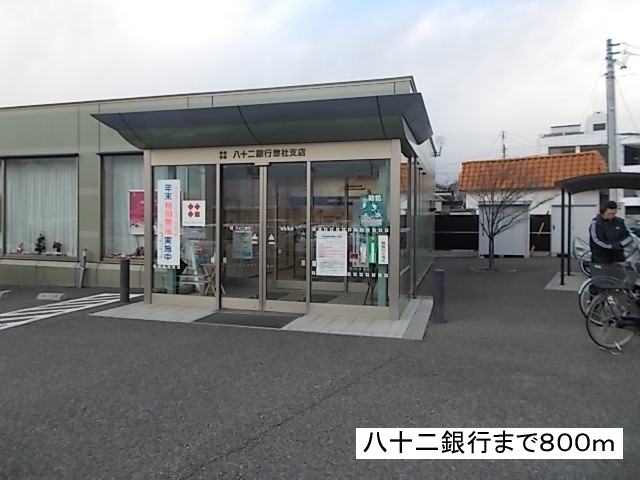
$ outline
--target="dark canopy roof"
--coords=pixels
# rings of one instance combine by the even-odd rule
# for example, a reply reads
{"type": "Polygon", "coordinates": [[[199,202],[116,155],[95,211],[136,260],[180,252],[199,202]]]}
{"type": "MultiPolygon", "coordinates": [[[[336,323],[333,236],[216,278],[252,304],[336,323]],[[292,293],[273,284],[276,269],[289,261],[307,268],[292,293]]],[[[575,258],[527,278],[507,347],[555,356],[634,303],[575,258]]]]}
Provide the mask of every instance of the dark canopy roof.
{"type": "Polygon", "coordinates": [[[406,124],[419,145],[432,136],[432,130],[421,93],[404,94],[247,105],[205,108],[93,114],[96,119],[115,130],[130,143],[139,149],[152,149],[246,145],[394,139],[403,139],[403,152],[410,148],[406,139],[404,125],[406,124]]]}
{"type": "Polygon", "coordinates": [[[564,190],[572,194],[586,191],[615,188],[636,190],[640,190],[640,173],[605,173],[586,175],[565,179],[556,183],[556,187],[564,190]]]}

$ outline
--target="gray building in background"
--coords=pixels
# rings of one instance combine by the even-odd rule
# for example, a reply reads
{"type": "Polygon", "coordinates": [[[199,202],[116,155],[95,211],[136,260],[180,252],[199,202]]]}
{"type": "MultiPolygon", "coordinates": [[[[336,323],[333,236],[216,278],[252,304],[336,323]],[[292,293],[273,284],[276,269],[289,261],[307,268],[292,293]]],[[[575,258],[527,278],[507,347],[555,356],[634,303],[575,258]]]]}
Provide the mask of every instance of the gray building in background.
{"type": "Polygon", "coordinates": [[[435,152],[429,115],[411,77],[277,88],[0,108],[0,284],[77,285],[79,263],[86,252],[87,266],[83,286],[117,287],[120,257],[130,257],[132,286],[144,288],[146,302],[203,304],[211,307],[304,312],[325,306],[341,311],[364,306],[380,317],[397,318],[432,261],[435,152]]]}

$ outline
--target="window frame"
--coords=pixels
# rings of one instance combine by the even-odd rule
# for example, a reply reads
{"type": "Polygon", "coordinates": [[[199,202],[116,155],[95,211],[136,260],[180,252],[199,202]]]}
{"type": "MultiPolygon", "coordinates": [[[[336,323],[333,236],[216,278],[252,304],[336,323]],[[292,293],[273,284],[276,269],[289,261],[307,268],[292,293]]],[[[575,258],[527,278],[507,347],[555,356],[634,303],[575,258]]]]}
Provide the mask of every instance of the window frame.
{"type": "MultiPolygon", "coordinates": [[[[106,263],[119,263],[119,258],[106,258],[106,230],[105,226],[106,214],[106,184],[105,165],[108,157],[139,156],[142,162],[143,179],[144,177],[144,152],[136,150],[134,151],[102,152],[97,154],[100,158],[100,210],[101,216],[99,237],[100,241],[99,257],[101,262],[106,263]]],[[[134,258],[126,257],[130,259],[131,264],[140,265],[144,265],[144,258],[134,258]]],[[[145,233],[143,234],[143,246],[144,242],[145,233]]],[[[141,186],[141,191],[145,188],[141,186]]]]}
{"type": "Polygon", "coordinates": [[[20,155],[4,156],[0,157],[0,201],[3,203],[0,206],[0,258],[9,259],[32,260],[64,262],[72,262],[77,263],[81,255],[80,240],[79,195],[80,195],[80,176],[79,167],[80,159],[78,153],[50,153],[52,154],[20,155]],[[7,163],[10,161],[31,160],[34,159],[73,159],[75,162],[75,178],[76,182],[75,203],[75,225],[76,251],[74,255],[41,255],[9,253],[7,246],[7,230],[6,226],[7,212],[7,200],[6,196],[7,188],[7,163]]]}

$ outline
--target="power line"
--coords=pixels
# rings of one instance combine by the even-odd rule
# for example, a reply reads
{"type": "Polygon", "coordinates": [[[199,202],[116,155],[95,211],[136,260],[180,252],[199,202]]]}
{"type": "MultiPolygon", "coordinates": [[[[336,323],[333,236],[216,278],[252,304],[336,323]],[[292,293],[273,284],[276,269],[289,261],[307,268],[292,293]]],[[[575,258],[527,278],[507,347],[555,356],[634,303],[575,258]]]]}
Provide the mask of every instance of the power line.
{"type": "Polygon", "coordinates": [[[507,131],[506,133],[508,134],[509,138],[526,147],[536,148],[538,147],[537,143],[536,145],[529,143],[529,139],[514,133],[513,131],[507,131]]]}
{"type": "Polygon", "coordinates": [[[635,131],[636,132],[640,132],[640,131],[637,126],[634,119],[623,92],[619,82],[616,82],[620,96],[627,111],[627,113],[630,119],[632,124],[635,131]]]}
{"type": "Polygon", "coordinates": [[[638,46],[631,44],[627,42],[621,42],[624,46],[633,48],[638,49],[640,50],[640,46],[638,46]]]}
{"type": "Polygon", "coordinates": [[[603,76],[606,65],[606,61],[600,61],[598,69],[598,73],[596,77],[588,97],[587,102],[584,113],[582,118],[586,119],[589,114],[592,113],[593,108],[591,104],[591,100],[597,87],[601,80],[603,76]]]}

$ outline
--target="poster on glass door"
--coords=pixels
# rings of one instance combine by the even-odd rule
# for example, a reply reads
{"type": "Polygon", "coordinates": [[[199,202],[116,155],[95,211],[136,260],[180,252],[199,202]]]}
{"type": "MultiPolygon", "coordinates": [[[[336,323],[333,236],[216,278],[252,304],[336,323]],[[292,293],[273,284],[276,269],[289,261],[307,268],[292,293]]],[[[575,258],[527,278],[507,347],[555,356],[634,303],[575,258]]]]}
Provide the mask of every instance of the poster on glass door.
{"type": "MultiPolygon", "coordinates": [[[[234,259],[245,260],[253,260],[253,247],[254,243],[253,237],[254,235],[251,226],[235,226],[232,239],[232,256],[234,259]]],[[[257,235],[256,237],[256,245],[257,243],[257,235]]]]}
{"type": "Polygon", "coordinates": [[[180,252],[181,248],[180,241],[181,234],[180,227],[180,180],[159,180],[157,194],[157,207],[158,211],[157,220],[157,266],[174,267],[176,268],[180,266],[180,252]]]}
{"type": "Polygon", "coordinates": [[[362,227],[382,227],[384,220],[384,202],[382,194],[369,194],[361,197],[360,212],[360,222],[362,227]]]}
{"type": "Polygon", "coordinates": [[[339,276],[343,277],[347,275],[347,261],[348,257],[347,246],[347,231],[318,231],[316,237],[316,275],[321,276],[339,276]]]}

